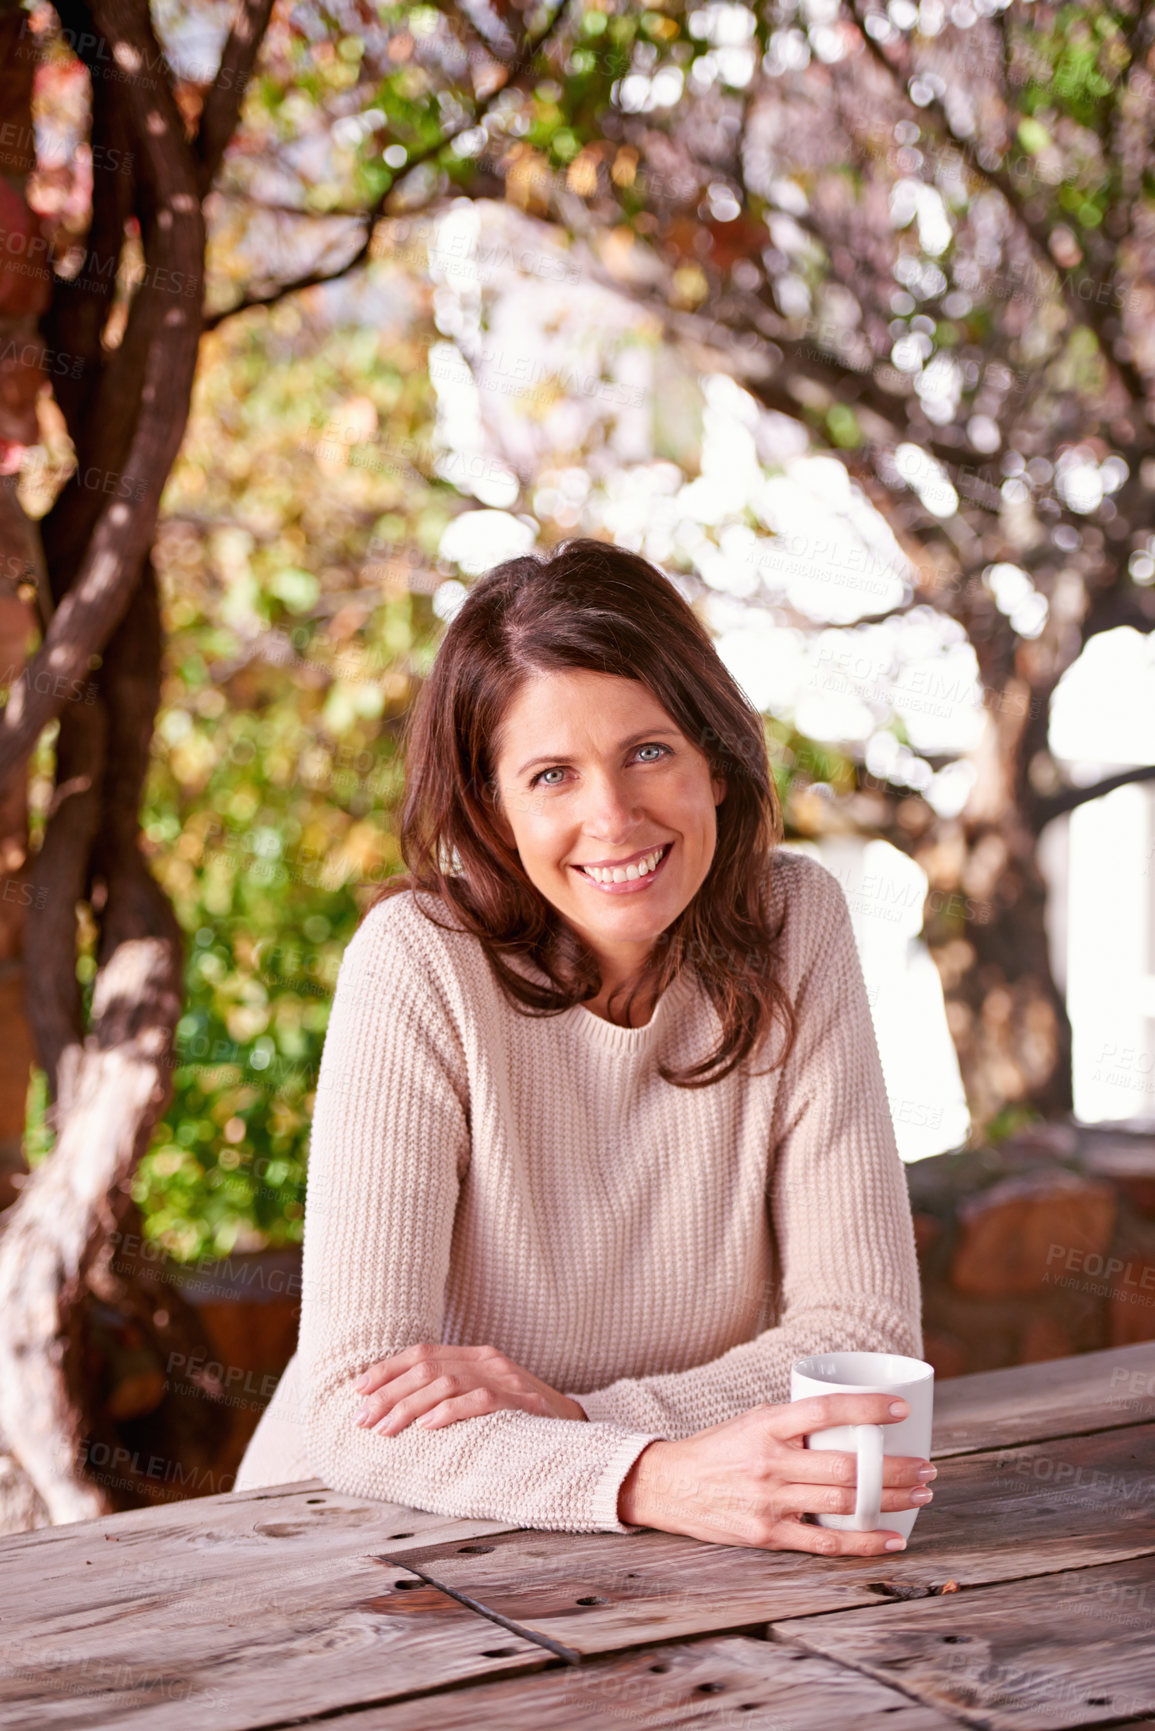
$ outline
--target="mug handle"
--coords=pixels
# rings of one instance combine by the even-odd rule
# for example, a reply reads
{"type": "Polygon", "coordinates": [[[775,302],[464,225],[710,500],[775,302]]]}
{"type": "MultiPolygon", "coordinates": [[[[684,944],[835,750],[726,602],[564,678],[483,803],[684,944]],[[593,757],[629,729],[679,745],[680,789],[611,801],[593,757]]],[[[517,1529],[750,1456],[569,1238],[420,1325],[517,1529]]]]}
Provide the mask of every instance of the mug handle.
{"type": "Polygon", "coordinates": [[[880,1524],[884,1445],[883,1428],[877,1425],[862,1424],[854,1426],[857,1454],[856,1503],[852,1531],[870,1531],[877,1529],[880,1524]]]}

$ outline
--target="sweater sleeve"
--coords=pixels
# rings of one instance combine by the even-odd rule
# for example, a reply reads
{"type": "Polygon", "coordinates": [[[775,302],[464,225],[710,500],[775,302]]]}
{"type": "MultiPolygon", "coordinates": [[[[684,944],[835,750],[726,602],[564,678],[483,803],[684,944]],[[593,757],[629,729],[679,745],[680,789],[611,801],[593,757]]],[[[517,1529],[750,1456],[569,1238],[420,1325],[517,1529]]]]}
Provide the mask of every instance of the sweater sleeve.
{"type": "Polygon", "coordinates": [[[637,1455],[658,1434],[611,1419],[590,1423],[502,1410],[427,1432],[412,1424],[393,1437],[357,1427],[354,1382],[371,1364],[416,1343],[442,1341],[445,1290],[458,1192],[470,1158],[470,1099],[466,1060],[449,1005],[403,911],[388,902],[369,913],[342,957],[318,1078],[307,1182],[299,1359],[304,1452],[331,1489],[453,1516],[497,1520],[545,1530],[634,1532],[617,1518],[618,1489],[637,1455]]]}
{"type": "Polygon", "coordinates": [[[773,1114],[769,1204],[778,1266],[777,1323],[711,1361],[683,1371],[615,1381],[594,1392],[572,1394],[592,1421],[612,1420],[679,1439],[764,1403],[789,1402],[791,1366],[801,1356],[835,1349],[888,1351],[921,1358],[920,1288],[909,1197],[895,1138],[866,992],[847,904],[838,880],[824,868],[807,861],[790,912],[800,925],[798,940],[809,960],[795,993],[797,1036],[778,1083],[773,1114]]]}

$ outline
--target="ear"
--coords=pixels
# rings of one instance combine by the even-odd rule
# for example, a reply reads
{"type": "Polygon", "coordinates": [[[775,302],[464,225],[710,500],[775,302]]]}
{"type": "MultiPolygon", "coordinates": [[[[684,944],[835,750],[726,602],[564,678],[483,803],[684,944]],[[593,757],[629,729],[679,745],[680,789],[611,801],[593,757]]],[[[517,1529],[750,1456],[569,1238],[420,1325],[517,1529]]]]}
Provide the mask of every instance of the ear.
{"type": "Polygon", "coordinates": [[[728,790],[727,780],[725,776],[719,776],[712,779],[711,785],[714,795],[714,806],[720,805],[725,798],[728,790]]]}

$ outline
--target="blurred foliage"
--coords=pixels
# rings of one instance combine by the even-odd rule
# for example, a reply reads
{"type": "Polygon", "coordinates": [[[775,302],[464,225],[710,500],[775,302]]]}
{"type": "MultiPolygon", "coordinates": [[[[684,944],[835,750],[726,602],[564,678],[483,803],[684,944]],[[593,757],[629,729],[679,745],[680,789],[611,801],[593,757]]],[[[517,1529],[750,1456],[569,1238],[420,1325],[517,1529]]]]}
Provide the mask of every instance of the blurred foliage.
{"type": "MultiPolygon", "coordinates": [[[[328,1013],[340,959],[372,888],[400,864],[392,815],[402,785],[396,738],[417,681],[427,672],[439,629],[430,594],[417,593],[412,549],[431,548],[461,501],[454,490],[380,454],[413,450],[432,416],[424,348],[394,329],[308,328],[297,309],[286,307],[207,337],[188,434],[166,491],[155,553],[167,638],[163,688],[142,823],[149,864],[171,898],[186,937],[185,1005],[172,1054],[174,1097],[134,1180],[147,1234],[180,1260],[295,1242],[301,1238],[308,1128],[328,1013]],[[375,464],[355,467],[349,405],[363,430],[375,434],[375,464]]],[[[26,1146],[33,1164],[49,1151],[42,1071],[34,1072],[26,1146]]],[[[42,831],[53,731],[42,740],[33,785],[32,833],[42,831]]],[[[89,983],[96,962],[82,944],[77,977],[89,983]]]]}
{"type": "MultiPolygon", "coordinates": [[[[992,690],[1015,676],[1046,696],[1082,646],[1083,598],[1142,623],[1151,528],[1139,479],[1150,430],[1103,401],[1111,356],[1148,365],[1151,333],[1136,286],[1149,272],[1149,92],[1134,12],[1085,6],[954,7],[975,29],[918,26],[916,8],[655,5],[643,10],[606,0],[549,10],[336,4],[277,8],[245,104],[243,123],[209,201],[209,306],[218,313],[310,270],[337,271],[376,222],[367,267],[337,284],[226,320],[206,335],[189,432],[165,494],[155,554],[169,647],[143,824],[152,868],[172,899],[187,940],[185,1012],[177,1032],[173,1100],[135,1184],[149,1234],[184,1259],[300,1239],[308,1127],[335,972],[372,886],[397,868],[398,736],[446,616],[438,595],[460,572],[440,551],[445,530],[482,495],[442,473],[431,350],[457,332],[452,292],[404,218],[464,193],[589,238],[596,263],[660,310],[709,312],[713,337],[740,352],[777,342],[780,372],[748,387],[853,462],[903,543],[923,551],[923,598],[966,628],[992,690]],[[959,465],[957,520],[886,465],[897,440],[922,441],[959,465]],[[1022,556],[1050,610],[1020,629],[992,597],[983,569],[1022,556]],[[1052,462],[1057,429],[1084,469],[1103,470],[1117,440],[1128,483],[1085,510],[1052,462]],[[560,20],[539,56],[516,63],[517,31],[542,29],[560,20]],[[1066,302],[1032,230],[1047,227],[1058,270],[1078,273],[1066,302]],[[1005,206],[990,189],[998,171],[1011,191],[1005,206]],[[1119,240],[1128,274],[1112,276],[1119,240]]],[[[568,532],[605,532],[587,510],[611,497],[625,467],[596,420],[550,448],[548,487],[535,450],[518,467],[515,492],[544,546],[568,532]],[[555,481],[580,468],[594,481],[580,508],[555,481]]],[[[861,752],[805,739],[788,721],[768,720],[767,735],[793,834],[821,829],[815,798],[841,800],[863,786],[861,752]]],[[[698,361],[673,355],[651,447],[688,481],[699,468],[698,361]]],[[[213,72],[191,9],[166,0],[153,11],[192,107],[213,72]]],[[[56,223],[61,258],[87,226],[72,152],[38,172],[37,206],[56,223]]],[[[641,549],[695,581],[734,524],[752,537],[768,527],[745,505],[705,522],[700,539],[641,549]]],[[[71,63],[49,7],[30,6],[49,70],[71,63]]],[[[41,81],[65,132],[83,131],[74,83],[41,81]]],[[[38,751],[31,799],[34,838],[51,788],[49,736],[38,751]]],[[[49,1147],[40,1076],[31,1090],[28,1147],[34,1159],[49,1147]]],[[[919,783],[887,771],[908,815],[931,769],[919,783]]],[[[877,726],[907,747],[904,718],[890,713],[877,726]]],[[[547,409],[530,397],[523,419],[539,429],[547,409]]],[[[478,286],[480,330],[493,308],[478,286]]]]}
{"type": "Polygon", "coordinates": [[[388,562],[395,545],[432,547],[459,502],[450,489],[387,464],[359,468],[345,428],[353,418],[377,451],[410,448],[430,419],[430,390],[422,347],[394,329],[309,328],[296,308],[287,307],[208,337],[187,438],[165,496],[156,557],[168,629],[167,672],[143,825],[154,871],[172,899],[187,938],[186,1007],[176,1033],[174,1100],[135,1181],[148,1232],[177,1257],[190,1258],[301,1239],[308,1130],[329,1006],[341,956],[372,887],[400,865],[393,814],[401,783],[396,736],[440,629],[427,594],[409,592],[410,565],[388,562]],[[326,428],[344,415],[340,439],[326,444],[326,428]]]}

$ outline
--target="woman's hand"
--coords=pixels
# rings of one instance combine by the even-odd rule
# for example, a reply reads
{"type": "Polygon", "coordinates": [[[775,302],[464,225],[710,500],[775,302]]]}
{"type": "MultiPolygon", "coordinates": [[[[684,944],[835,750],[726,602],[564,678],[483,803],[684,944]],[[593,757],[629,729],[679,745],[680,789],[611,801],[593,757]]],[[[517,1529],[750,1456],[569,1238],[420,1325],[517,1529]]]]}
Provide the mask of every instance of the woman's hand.
{"type": "MultiPolygon", "coordinates": [[[[889,1548],[904,1549],[905,1541],[891,1528],[862,1533],[825,1528],[802,1521],[802,1514],[854,1514],[857,1455],[845,1451],[805,1449],[804,1436],[841,1424],[895,1424],[909,1409],[894,1412],[890,1395],[842,1393],[759,1407],[684,1439],[652,1442],[638,1456],[620,1489],[618,1515],[624,1523],[648,1526],[715,1543],[747,1545],[771,1550],[800,1550],[828,1556],[881,1554],[889,1548]]],[[[887,1455],[883,1462],[881,1510],[907,1510],[931,1499],[924,1486],[937,1470],[923,1458],[887,1455]]]]}
{"type": "Polygon", "coordinates": [[[587,1420],[582,1408],[492,1347],[424,1343],[410,1347],[370,1367],[353,1385],[358,1393],[368,1397],[356,1415],[357,1425],[394,1435],[415,1420],[427,1429],[507,1408],[542,1416],[587,1420]]]}

